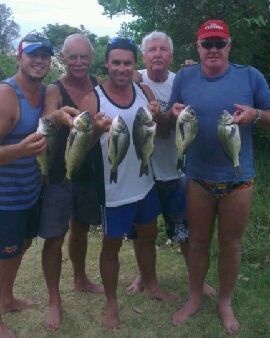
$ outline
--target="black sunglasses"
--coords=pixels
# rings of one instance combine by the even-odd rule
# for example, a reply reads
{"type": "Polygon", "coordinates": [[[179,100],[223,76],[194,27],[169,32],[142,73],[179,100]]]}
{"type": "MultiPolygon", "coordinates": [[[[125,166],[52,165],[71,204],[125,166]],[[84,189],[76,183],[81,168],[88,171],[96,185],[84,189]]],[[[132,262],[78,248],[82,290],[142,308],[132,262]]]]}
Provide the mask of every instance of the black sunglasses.
{"type": "Polygon", "coordinates": [[[44,47],[49,47],[47,48],[53,49],[51,42],[43,35],[40,33],[29,33],[24,37],[22,41],[27,42],[31,42],[35,43],[36,42],[40,42],[42,43],[44,47]]]}
{"type": "Polygon", "coordinates": [[[228,40],[216,39],[218,40],[211,39],[208,39],[200,41],[200,45],[205,49],[210,50],[210,49],[215,47],[217,49],[223,49],[229,42],[228,40]]]}
{"type": "Polygon", "coordinates": [[[117,44],[122,42],[125,43],[126,43],[132,46],[135,46],[136,48],[136,45],[134,41],[135,40],[129,39],[131,38],[119,37],[116,37],[112,38],[109,42],[110,46],[111,45],[117,44]]]}

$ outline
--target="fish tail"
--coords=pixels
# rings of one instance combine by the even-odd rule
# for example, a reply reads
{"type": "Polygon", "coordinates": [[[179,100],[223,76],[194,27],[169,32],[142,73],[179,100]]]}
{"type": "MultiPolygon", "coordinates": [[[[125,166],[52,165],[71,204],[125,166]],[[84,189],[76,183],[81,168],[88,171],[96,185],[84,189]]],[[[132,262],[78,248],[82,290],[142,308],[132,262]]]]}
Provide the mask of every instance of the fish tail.
{"type": "Polygon", "coordinates": [[[235,167],[235,170],[236,174],[238,177],[242,175],[241,174],[240,166],[239,165],[235,167]]]}
{"type": "Polygon", "coordinates": [[[117,170],[115,171],[110,171],[110,183],[114,182],[117,183],[117,170]]]}
{"type": "Polygon", "coordinates": [[[147,165],[143,165],[143,163],[142,163],[140,168],[140,172],[139,177],[140,177],[145,174],[146,175],[148,175],[148,163],[147,165]]]}

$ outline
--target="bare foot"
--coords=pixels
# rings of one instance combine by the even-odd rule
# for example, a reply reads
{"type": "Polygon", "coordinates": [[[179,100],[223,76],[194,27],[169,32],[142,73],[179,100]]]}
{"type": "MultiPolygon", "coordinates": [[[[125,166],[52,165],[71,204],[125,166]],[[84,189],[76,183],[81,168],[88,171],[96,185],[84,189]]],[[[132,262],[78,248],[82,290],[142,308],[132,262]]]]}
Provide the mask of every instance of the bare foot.
{"type": "Polygon", "coordinates": [[[206,283],[204,283],[203,286],[203,294],[208,296],[212,298],[214,298],[215,297],[217,293],[215,289],[210,285],[206,283]]]}
{"type": "Polygon", "coordinates": [[[54,331],[59,329],[61,321],[61,305],[57,304],[58,305],[49,305],[48,310],[47,316],[45,320],[43,321],[43,325],[45,328],[46,329],[50,331],[54,331]]]}
{"type": "Polygon", "coordinates": [[[19,311],[30,308],[38,304],[40,304],[40,302],[36,300],[26,299],[20,299],[14,298],[4,303],[4,305],[2,305],[2,314],[4,314],[8,312],[12,312],[19,311]]]}
{"type": "Polygon", "coordinates": [[[91,282],[86,276],[83,278],[77,278],[74,285],[74,290],[80,292],[89,292],[95,294],[100,294],[104,293],[104,289],[103,286],[100,286],[91,282]]]}
{"type": "Polygon", "coordinates": [[[102,321],[102,326],[107,329],[109,330],[118,329],[119,327],[118,309],[117,304],[116,302],[110,303],[107,302],[106,307],[105,305],[105,310],[102,321]]]}
{"type": "Polygon", "coordinates": [[[1,322],[0,327],[0,338],[18,338],[18,337],[14,332],[9,329],[3,324],[1,322]]]}
{"type": "Polygon", "coordinates": [[[154,289],[144,289],[144,295],[149,298],[153,299],[162,300],[170,303],[175,302],[180,302],[180,296],[177,294],[167,292],[162,289],[158,286],[154,289]]]}
{"type": "Polygon", "coordinates": [[[130,295],[134,295],[134,294],[143,292],[144,288],[144,284],[141,275],[138,275],[134,281],[133,281],[131,285],[126,288],[126,294],[130,295]]]}
{"type": "Polygon", "coordinates": [[[186,322],[189,318],[197,312],[199,308],[199,304],[195,304],[194,302],[188,301],[181,309],[174,313],[172,320],[173,324],[177,326],[180,325],[181,325],[186,322]]]}
{"type": "Polygon", "coordinates": [[[225,329],[230,336],[240,329],[240,325],[235,316],[232,308],[231,305],[227,304],[225,305],[219,305],[218,308],[218,312],[221,320],[225,329]]]}

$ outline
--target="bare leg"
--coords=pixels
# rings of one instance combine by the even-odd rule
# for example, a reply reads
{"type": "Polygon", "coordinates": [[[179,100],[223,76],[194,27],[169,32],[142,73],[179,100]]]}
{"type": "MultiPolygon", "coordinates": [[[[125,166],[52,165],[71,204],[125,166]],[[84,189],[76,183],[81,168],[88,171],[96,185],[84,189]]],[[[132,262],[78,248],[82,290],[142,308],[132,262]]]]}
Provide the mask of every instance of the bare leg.
{"type": "Polygon", "coordinates": [[[134,280],[131,285],[129,285],[126,289],[126,293],[130,295],[134,295],[134,294],[143,292],[144,290],[144,282],[141,275],[142,274],[138,274],[134,280]]]}
{"type": "Polygon", "coordinates": [[[218,230],[220,252],[219,250],[218,269],[220,286],[220,290],[218,306],[218,312],[226,331],[230,334],[232,334],[238,330],[240,326],[234,314],[231,304],[231,300],[240,267],[241,260],[240,241],[247,223],[251,206],[252,196],[252,188],[240,189],[235,191],[221,199],[218,206],[219,226],[218,230]]]}
{"type": "Polygon", "coordinates": [[[206,191],[193,181],[188,182],[187,205],[187,216],[189,228],[189,237],[188,260],[189,282],[190,291],[189,298],[185,305],[173,315],[173,323],[176,325],[181,325],[191,316],[197,312],[200,306],[203,289],[203,283],[209,267],[210,258],[209,257],[209,250],[212,234],[212,226],[214,222],[216,210],[216,202],[206,191]]]}
{"type": "MultiPolygon", "coordinates": [[[[203,288],[203,294],[207,295],[207,296],[211,297],[211,298],[216,296],[216,291],[212,286],[205,282],[204,281],[203,288]]],[[[188,242],[186,243],[180,243],[181,251],[183,255],[186,265],[187,267],[188,251],[188,242]]]]}
{"type": "Polygon", "coordinates": [[[15,298],[13,292],[13,288],[16,277],[22,258],[23,254],[26,250],[31,244],[31,240],[27,240],[22,254],[13,258],[0,260],[0,305],[1,313],[3,314],[7,312],[19,311],[25,309],[29,308],[38,303],[37,302],[29,299],[21,299],[15,298]]]}
{"type": "Polygon", "coordinates": [[[180,298],[177,295],[169,293],[161,289],[157,280],[156,273],[156,256],[155,241],[157,236],[157,232],[156,219],[150,223],[142,226],[136,226],[136,230],[138,235],[135,246],[135,250],[137,261],[144,284],[144,294],[148,297],[166,301],[170,302],[175,301],[180,298]]]}
{"type": "Polygon", "coordinates": [[[69,252],[70,258],[72,262],[74,273],[74,287],[75,291],[87,291],[96,294],[105,292],[102,286],[97,285],[90,281],[86,274],[85,268],[85,264],[87,249],[87,242],[88,226],[71,220],[70,224],[69,247],[69,252]]]}
{"type": "Polygon", "coordinates": [[[103,239],[101,255],[100,256],[100,271],[104,287],[106,299],[105,312],[103,316],[102,323],[103,326],[108,329],[115,329],[119,327],[118,309],[117,300],[117,295],[116,293],[118,281],[119,267],[119,263],[118,254],[122,244],[122,238],[113,239],[105,235],[103,239]]]}
{"type": "Polygon", "coordinates": [[[52,331],[56,330],[60,327],[61,319],[61,300],[59,288],[59,284],[61,272],[62,258],[62,245],[65,237],[59,237],[57,238],[51,238],[45,240],[42,254],[42,263],[43,271],[45,278],[48,290],[49,298],[49,302],[48,313],[43,323],[46,329],[52,331]]]}
{"type": "Polygon", "coordinates": [[[15,334],[15,333],[11,331],[11,330],[7,328],[5,324],[3,322],[1,318],[1,314],[0,316],[0,338],[18,338],[15,334]]]}

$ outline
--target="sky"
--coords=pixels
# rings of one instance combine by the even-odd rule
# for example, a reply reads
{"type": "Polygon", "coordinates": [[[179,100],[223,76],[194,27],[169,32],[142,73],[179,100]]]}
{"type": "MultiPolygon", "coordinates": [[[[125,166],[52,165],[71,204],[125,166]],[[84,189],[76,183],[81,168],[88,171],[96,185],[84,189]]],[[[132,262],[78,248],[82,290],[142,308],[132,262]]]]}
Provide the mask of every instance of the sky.
{"type": "Polygon", "coordinates": [[[35,29],[38,31],[48,24],[67,24],[74,27],[78,27],[82,24],[87,29],[98,36],[108,35],[112,38],[119,31],[121,22],[129,22],[133,20],[131,16],[115,16],[111,19],[103,14],[102,16],[103,7],[99,5],[97,0],[0,0],[0,3],[4,4],[12,10],[14,20],[20,27],[21,36],[23,36],[35,29]]]}

